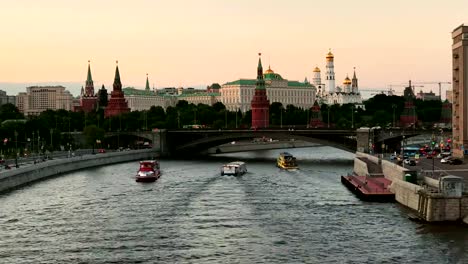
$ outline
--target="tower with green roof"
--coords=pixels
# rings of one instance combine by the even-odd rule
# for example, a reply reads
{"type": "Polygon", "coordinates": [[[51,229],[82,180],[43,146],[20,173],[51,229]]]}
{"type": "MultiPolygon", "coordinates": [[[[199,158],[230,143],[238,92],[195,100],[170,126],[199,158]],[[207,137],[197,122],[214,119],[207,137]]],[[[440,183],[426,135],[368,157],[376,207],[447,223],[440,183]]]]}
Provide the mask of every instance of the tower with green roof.
{"type": "Polygon", "coordinates": [[[125,113],[130,112],[130,108],[129,108],[126,100],[125,99],[124,94],[122,91],[122,84],[120,79],[120,75],[119,71],[118,62],[117,62],[114,81],[113,86],[113,90],[111,93],[111,97],[106,108],[105,107],[105,112],[104,114],[106,118],[109,117],[119,115],[123,113],[125,113]]]}
{"type": "Polygon", "coordinates": [[[85,89],[82,88],[80,103],[81,109],[86,113],[93,111],[96,109],[97,101],[97,97],[95,93],[94,92],[94,87],[90,66],[90,62],[88,59],[88,65],[87,78],[85,84],[85,89]]]}
{"type": "Polygon", "coordinates": [[[256,85],[253,98],[251,102],[252,118],[252,128],[265,128],[269,126],[269,108],[270,104],[266,93],[265,82],[263,74],[263,70],[261,60],[261,53],[259,53],[259,58],[257,70],[257,74],[256,85]]]}

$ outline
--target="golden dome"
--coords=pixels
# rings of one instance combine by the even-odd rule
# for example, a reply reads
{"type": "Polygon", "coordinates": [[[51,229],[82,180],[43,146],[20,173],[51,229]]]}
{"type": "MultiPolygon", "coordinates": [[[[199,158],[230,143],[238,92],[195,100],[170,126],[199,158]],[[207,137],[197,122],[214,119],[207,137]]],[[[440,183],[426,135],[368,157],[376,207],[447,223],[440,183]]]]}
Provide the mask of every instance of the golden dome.
{"type": "Polygon", "coordinates": [[[334,58],[334,55],[330,52],[332,51],[329,51],[326,57],[326,59],[330,60],[334,58]]]}
{"type": "Polygon", "coordinates": [[[316,68],[312,71],[315,72],[320,72],[320,69],[318,67],[314,67],[316,68]]]}
{"type": "Polygon", "coordinates": [[[343,82],[344,85],[351,84],[352,84],[352,83],[348,76],[347,76],[343,82]]]}
{"type": "Polygon", "coordinates": [[[267,69],[264,74],[267,74],[274,73],[273,69],[272,71],[269,65],[268,71],[267,69]]]}

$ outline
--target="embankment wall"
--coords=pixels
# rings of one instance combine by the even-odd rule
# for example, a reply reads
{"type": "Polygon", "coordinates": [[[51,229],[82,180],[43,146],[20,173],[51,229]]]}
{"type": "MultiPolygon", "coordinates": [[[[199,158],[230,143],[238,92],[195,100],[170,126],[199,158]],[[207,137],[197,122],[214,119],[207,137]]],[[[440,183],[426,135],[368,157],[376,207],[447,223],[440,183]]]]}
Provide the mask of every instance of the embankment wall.
{"type": "Polygon", "coordinates": [[[10,171],[3,171],[0,175],[0,192],[6,191],[35,181],[69,172],[87,168],[138,160],[153,158],[159,156],[155,149],[146,149],[142,150],[138,150],[118,152],[107,153],[92,155],[86,155],[69,158],[50,160],[43,162],[9,170],[10,171]]]}

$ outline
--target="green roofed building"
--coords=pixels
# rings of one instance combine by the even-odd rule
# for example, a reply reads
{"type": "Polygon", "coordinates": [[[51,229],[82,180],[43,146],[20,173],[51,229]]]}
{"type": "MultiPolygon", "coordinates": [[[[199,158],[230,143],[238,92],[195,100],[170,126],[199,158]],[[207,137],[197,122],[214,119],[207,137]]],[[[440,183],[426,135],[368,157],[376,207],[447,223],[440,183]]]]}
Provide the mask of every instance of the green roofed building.
{"type": "MultiPolygon", "coordinates": [[[[294,81],[290,81],[283,78],[280,74],[276,73],[269,67],[264,73],[264,77],[266,92],[270,103],[277,102],[282,103],[284,107],[290,104],[300,108],[307,109],[312,107],[315,100],[316,88],[306,80],[304,82],[294,81]]],[[[225,105],[228,110],[233,111],[239,110],[245,112],[251,109],[251,102],[254,95],[257,79],[239,79],[234,81],[223,84],[220,90],[220,101],[225,105]]]]}
{"type": "Polygon", "coordinates": [[[199,90],[192,88],[181,88],[183,87],[176,88],[174,87],[164,88],[157,90],[151,90],[149,86],[149,82],[147,77],[145,90],[137,89],[130,87],[124,88],[122,89],[129,107],[133,111],[149,110],[153,106],[160,106],[165,109],[170,106],[175,106],[179,100],[184,100],[194,104],[203,104],[212,105],[218,101],[220,94],[215,92],[204,90],[199,90]]]}

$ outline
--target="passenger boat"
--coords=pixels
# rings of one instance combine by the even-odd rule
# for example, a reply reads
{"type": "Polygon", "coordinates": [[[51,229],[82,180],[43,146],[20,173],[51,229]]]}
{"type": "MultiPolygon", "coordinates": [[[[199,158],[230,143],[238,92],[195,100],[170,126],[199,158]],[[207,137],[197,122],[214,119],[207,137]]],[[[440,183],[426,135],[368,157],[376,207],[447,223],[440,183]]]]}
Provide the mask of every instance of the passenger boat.
{"type": "Polygon", "coordinates": [[[223,165],[221,168],[221,176],[226,175],[240,176],[246,173],[248,171],[247,170],[245,162],[240,161],[236,161],[223,165]]]}
{"type": "Polygon", "coordinates": [[[136,175],[136,181],[139,182],[153,182],[157,180],[160,176],[161,175],[159,163],[155,160],[146,160],[144,161],[140,161],[140,166],[138,171],[136,175]]]}
{"type": "Polygon", "coordinates": [[[298,169],[298,164],[297,166],[296,158],[291,154],[287,152],[282,152],[278,158],[277,159],[277,166],[280,168],[290,170],[294,169],[298,169]]]}

